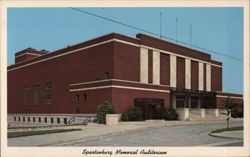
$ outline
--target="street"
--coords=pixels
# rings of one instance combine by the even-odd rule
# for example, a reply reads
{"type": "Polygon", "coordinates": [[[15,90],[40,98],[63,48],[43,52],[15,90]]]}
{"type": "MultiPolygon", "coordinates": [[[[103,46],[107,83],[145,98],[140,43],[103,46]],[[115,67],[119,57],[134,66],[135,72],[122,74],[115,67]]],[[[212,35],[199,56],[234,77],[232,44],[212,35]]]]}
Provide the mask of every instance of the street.
{"type": "MultiPolygon", "coordinates": [[[[225,124],[195,124],[191,125],[171,126],[165,126],[158,128],[146,128],[146,129],[134,132],[125,133],[108,137],[92,140],[75,141],[67,143],[57,144],[53,146],[167,146],[165,147],[172,146],[230,146],[242,146],[244,142],[240,139],[234,139],[224,138],[212,137],[208,135],[209,132],[215,129],[221,128],[225,127],[225,124]]],[[[243,123],[232,123],[231,126],[241,126],[243,123]]]]}

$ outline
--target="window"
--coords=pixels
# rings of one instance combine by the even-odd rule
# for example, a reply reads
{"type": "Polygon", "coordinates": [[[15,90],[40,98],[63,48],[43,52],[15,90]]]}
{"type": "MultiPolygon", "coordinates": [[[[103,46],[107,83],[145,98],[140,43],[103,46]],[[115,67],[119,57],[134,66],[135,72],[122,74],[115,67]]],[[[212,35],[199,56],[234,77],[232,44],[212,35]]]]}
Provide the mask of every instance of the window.
{"type": "Polygon", "coordinates": [[[51,123],[54,123],[54,119],[52,118],[50,118],[51,123]]]}
{"type": "Polygon", "coordinates": [[[46,104],[51,104],[52,100],[52,84],[53,83],[49,82],[45,84],[45,90],[46,104]]]}
{"type": "Polygon", "coordinates": [[[185,108],[185,96],[183,95],[176,95],[176,108],[185,108]]]}
{"type": "Polygon", "coordinates": [[[36,85],[35,84],[33,93],[34,99],[34,103],[35,105],[39,104],[40,98],[40,85],[36,85]]]}
{"type": "Polygon", "coordinates": [[[38,120],[39,123],[41,123],[41,117],[39,117],[38,120]]]}
{"type": "Polygon", "coordinates": [[[75,97],[75,101],[78,102],[80,102],[80,95],[78,93],[75,97]]]}
{"type": "Polygon", "coordinates": [[[30,122],[30,117],[28,117],[28,122],[30,122]]]}
{"type": "Polygon", "coordinates": [[[88,97],[87,99],[87,94],[85,92],[84,97],[84,101],[87,101],[88,97]]]}
{"type": "Polygon", "coordinates": [[[64,124],[67,124],[67,118],[64,118],[64,124]]]}
{"type": "Polygon", "coordinates": [[[33,117],[33,122],[35,122],[35,117],[33,117]]]}
{"type": "Polygon", "coordinates": [[[45,123],[47,123],[47,117],[45,117],[44,120],[45,123]]]}
{"type": "Polygon", "coordinates": [[[14,117],[14,121],[16,121],[16,117],[14,117]]]}
{"type": "Polygon", "coordinates": [[[60,118],[57,118],[57,123],[60,124],[60,118]]]}
{"type": "Polygon", "coordinates": [[[23,117],[23,122],[25,122],[25,117],[23,117]]]}
{"type": "Polygon", "coordinates": [[[24,105],[28,105],[29,101],[29,88],[30,87],[26,86],[24,88],[24,105]]]}
{"type": "Polygon", "coordinates": [[[106,79],[110,79],[110,77],[109,72],[105,72],[104,75],[105,80],[106,79]]]}
{"type": "Polygon", "coordinates": [[[21,118],[19,116],[18,119],[19,123],[21,120],[21,118]]]}

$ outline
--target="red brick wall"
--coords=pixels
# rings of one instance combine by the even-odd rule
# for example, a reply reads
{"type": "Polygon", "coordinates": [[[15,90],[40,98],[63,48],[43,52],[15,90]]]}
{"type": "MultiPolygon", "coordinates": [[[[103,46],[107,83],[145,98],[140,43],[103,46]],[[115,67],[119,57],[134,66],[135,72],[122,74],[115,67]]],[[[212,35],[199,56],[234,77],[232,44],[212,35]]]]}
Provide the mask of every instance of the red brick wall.
{"type": "Polygon", "coordinates": [[[126,113],[129,108],[134,106],[134,99],[137,98],[151,98],[164,99],[164,106],[165,108],[169,108],[170,106],[170,98],[169,93],[154,92],[148,91],[129,90],[125,89],[120,89],[114,88],[116,89],[112,89],[112,98],[113,96],[112,102],[115,107],[117,112],[120,113],[126,113]]]}
{"type": "Polygon", "coordinates": [[[211,66],[211,90],[214,91],[222,91],[222,69],[221,67],[211,66]]]}
{"type": "MultiPolygon", "coordinates": [[[[98,46],[84,50],[61,57],[50,60],[32,65],[8,72],[8,113],[26,113],[35,112],[50,113],[66,113],[75,112],[75,106],[71,110],[72,101],[72,97],[69,91],[69,84],[74,83],[80,82],[91,81],[98,79],[104,79],[104,73],[108,71],[112,77],[113,73],[113,57],[114,53],[113,48],[114,43],[110,43],[98,46]],[[45,82],[52,82],[53,86],[53,95],[52,104],[45,104],[45,82]],[[41,100],[39,105],[33,105],[33,85],[40,84],[40,100],[41,100]],[[23,99],[23,89],[26,84],[30,87],[30,105],[24,106],[23,99]]],[[[97,104],[88,104],[92,106],[97,104]]],[[[96,95],[97,99],[100,97],[96,95]]],[[[109,93],[103,93],[105,95],[109,93]]]]}
{"type": "Polygon", "coordinates": [[[136,81],[140,82],[140,49],[137,47],[131,46],[126,44],[115,42],[114,53],[114,65],[115,63],[114,70],[114,76],[113,78],[125,80],[136,81]]]}
{"type": "Polygon", "coordinates": [[[24,55],[23,55],[15,58],[15,63],[18,63],[29,59],[37,57],[38,56],[30,55],[26,55],[28,54],[24,55]]]}
{"type": "MultiPolygon", "coordinates": [[[[152,47],[160,49],[182,55],[190,57],[207,61],[211,61],[211,58],[209,54],[204,53],[178,45],[168,42],[162,40],[149,36],[142,34],[138,34],[137,37],[141,40],[141,44],[152,47]]],[[[219,62],[216,64],[220,64],[219,62]]]]}
{"type": "Polygon", "coordinates": [[[68,109],[67,111],[71,113],[76,113],[76,109],[78,108],[80,109],[80,113],[96,113],[97,107],[99,105],[106,101],[112,102],[111,88],[106,88],[108,89],[89,90],[88,91],[70,92],[70,102],[72,102],[68,104],[68,109]],[[80,100],[78,103],[75,99],[75,98],[78,93],[80,96],[80,100]],[[87,101],[84,101],[84,94],[87,94],[87,101]]]}
{"type": "Polygon", "coordinates": [[[160,84],[166,85],[170,85],[170,56],[166,54],[161,53],[160,56],[160,84]]]}
{"type": "Polygon", "coordinates": [[[149,83],[153,83],[153,51],[152,50],[148,50],[148,81],[149,83]]]}
{"type": "Polygon", "coordinates": [[[204,84],[203,83],[204,86],[204,91],[206,91],[206,64],[203,64],[204,72],[203,70],[204,78],[203,76],[204,80],[203,78],[204,84]]]}
{"type": "Polygon", "coordinates": [[[177,57],[177,87],[185,88],[185,59],[183,58],[177,57]]]}
{"type": "Polygon", "coordinates": [[[191,89],[198,89],[198,82],[199,84],[198,80],[199,82],[198,77],[198,62],[192,61],[191,61],[191,89]]]}
{"type": "MultiPolygon", "coordinates": [[[[216,100],[216,104],[217,106],[215,107],[220,108],[224,108],[224,103],[226,99],[227,98],[217,97],[216,100]]],[[[238,104],[243,104],[243,99],[229,98],[234,101],[232,102],[238,104]]]]}

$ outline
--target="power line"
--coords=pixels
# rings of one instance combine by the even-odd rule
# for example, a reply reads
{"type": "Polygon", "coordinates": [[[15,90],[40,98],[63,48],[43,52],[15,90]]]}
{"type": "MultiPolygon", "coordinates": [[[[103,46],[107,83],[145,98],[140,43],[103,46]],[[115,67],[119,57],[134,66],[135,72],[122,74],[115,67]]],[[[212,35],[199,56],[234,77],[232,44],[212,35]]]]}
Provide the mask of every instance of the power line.
{"type": "Polygon", "coordinates": [[[158,34],[145,30],[134,26],[123,23],[112,19],[108,18],[98,15],[92,13],[82,10],[75,8],[70,7],[70,9],[76,10],[76,11],[80,12],[93,16],[106,20],[112,22],[125,26],[130,28],[139,30],[150,34],[158,36],[158,34]]]}
{"type": "MultiPolygon", "coordinates": [[[[86,11],[79,9],[71,7],[68,7],[71,9],[79,12],[82,13],[89,15],[106,20],[114,23],[122,25],[128,27],[132,29],[134,29],[150,34],[155,36],[159,36],[159,34],[153,32],[137,27],[131,25],[115,20],[102,16],[86,11]]],[[[226,57],[237,60],[242,61],[242,60],[243,59],[221,53],[215,51],[200,47],[201,46],[194,45],[190,43],[191,48],[192,47],[201,50],[209,52],[226,57]]],[[[160,32],[160,36],[168,40],[174,41],[177,42],[177,36],[178,26],[177,28],[178,22],[178,18],[176,18],[176,39],[170,38],[171,37],[163,36],[160,32]]],[[[183,44],[184,46],[188,45],[190,44],[181,41],[178,41],[179,44],[183,44]]],[[[161,23],[160,26],[161,28],[161,23]]],[[[161,14],[160,15],[161,17],[161,14]]]]}

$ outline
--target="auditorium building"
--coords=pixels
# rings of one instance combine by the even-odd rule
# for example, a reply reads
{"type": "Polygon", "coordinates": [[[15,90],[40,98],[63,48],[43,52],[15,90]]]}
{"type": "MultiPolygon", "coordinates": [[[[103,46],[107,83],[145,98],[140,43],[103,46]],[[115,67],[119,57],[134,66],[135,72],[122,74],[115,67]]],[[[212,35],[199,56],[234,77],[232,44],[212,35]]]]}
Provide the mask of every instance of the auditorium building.
{"type": "Polygon", "coordinates": [[[74,45],[63,48],[53,52],[48,52],[44,50],[40,51],[30,48],[20,51],[15,54],[15,64],[8,66],[8,114],[23,115],[34,115],[45,114],[49,115],[58,114],[92,114],[96,113],[97,106],[106,101],[112,102],[117,113],[126,113],[128,109],[134,106],[140,107],[143,112],[143,119],[153,119],[155,110],[173,107],[174,108],[223,108],[223,101],[230,96],[234,103],[243,104],[243,96],[238,94],[226,93],[222,92],[222,63],[211,59],[211,55],[209,54],[143,34],[137,34],[135,38],[115,33],[112,33],[99,37],[74,45]]]}

